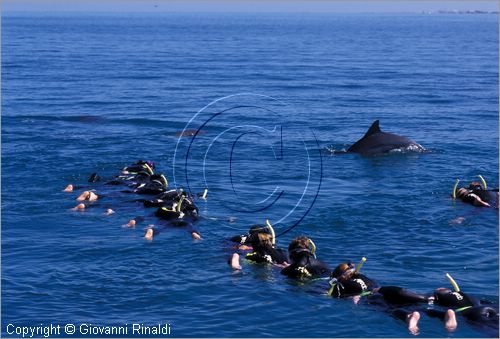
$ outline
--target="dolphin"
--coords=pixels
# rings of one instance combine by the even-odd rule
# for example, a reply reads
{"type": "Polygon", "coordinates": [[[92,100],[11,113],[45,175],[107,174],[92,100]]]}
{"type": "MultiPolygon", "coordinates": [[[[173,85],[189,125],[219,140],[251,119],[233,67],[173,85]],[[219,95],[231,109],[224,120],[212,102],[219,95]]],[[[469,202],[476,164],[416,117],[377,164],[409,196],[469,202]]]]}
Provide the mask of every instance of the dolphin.
{"type": "Polygon", "coordinates": [[[386,132],[382,132],[379,126],[379,120],[375,120],[364,136],[348,148],[347,152],[359,153],[363,155],[377,155],[387,153],[391,151],[413,151],[420,152],[425,151],[424,147],[409,138],[386,132]]]}

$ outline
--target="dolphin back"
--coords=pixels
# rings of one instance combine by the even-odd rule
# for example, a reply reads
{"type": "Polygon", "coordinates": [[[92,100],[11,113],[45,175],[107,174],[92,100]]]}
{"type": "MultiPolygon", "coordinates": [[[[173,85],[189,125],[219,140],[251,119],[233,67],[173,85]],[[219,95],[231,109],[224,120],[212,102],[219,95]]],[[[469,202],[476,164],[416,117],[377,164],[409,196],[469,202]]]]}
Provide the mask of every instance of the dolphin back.
{"type": "Polygon", "coordinates": [[[348,148],[347,152],[353,152],[365,155],[374,155],[386,153],[395,150],[420,151],[426,150],[420,145],[414,141],[406,137],[386,132],[382,132],[379,126],[379,120],[375,120],[363,137],[356,142],[352,146],[348,148]]]}

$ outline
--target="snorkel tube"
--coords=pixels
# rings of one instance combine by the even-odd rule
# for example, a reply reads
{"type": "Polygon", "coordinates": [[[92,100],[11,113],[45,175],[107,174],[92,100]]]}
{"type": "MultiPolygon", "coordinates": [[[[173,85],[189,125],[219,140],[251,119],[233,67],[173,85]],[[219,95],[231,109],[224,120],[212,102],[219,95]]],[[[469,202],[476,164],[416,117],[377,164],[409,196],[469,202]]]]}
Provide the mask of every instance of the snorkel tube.
{"type": "Polygon", "coordinates": [[[364,257],[362,257],[361,260],[356,267],[354,273],[358,273],[363,265],[366,261],[367,259],[364,257]]]}
{"type": "Polygon", "coordinates": [[[483,189],[486,190],[487,188],[487,184],[485,180],[482,176],[483,175],[478,175],[478,176],[480,179],[483,185],[483,189]]]}
{"type": "Polygon", "coordinates": [[[311,247],[310,251],[314,258],[316,258],[315,251],[316,253],[316,246],[314,242],[313,243],[312,239],[309,238],[309,244],[311,247]]]}
{"type": "MultiPolygon", "coordinates": [[[[327,293],[327,295],[332,296],[334,289],[337,283],[337,279],[335,278],[334,278],[329,281],[330,287],[327,293]]],[[[354,274],[359,273],[360,270],[363,265],[366,261],[367,260],[366,257],[362,257],[360,262],[356,265],[356,267],[354,271],[354,274]]]]}
{"type": "Polygon", "coordinates": [[[204,192],[201,198],[204,200],[208,199],[207,198],[208,189],[206,188],[204,191],[204,192]]]}
{"type": "Polygon", "coordinates": [[[168,182],[166,178],[162,173],[160,176],[160,177],[162,180],[166,188],[167,186],[168,188],[168,182]]]}
{"type": "Polygon", "coordinates": [[[456,194],[458,185],[460,181],[461,180],[457,178],[455,184],[453,188],[452,195],[453,199],[456,199],[456,194]]]}
{"type": "Polygon", "coordinates": [[[151,174],[149,175],[153,175],[154,173],[150,166],[146,163],[145,162],[142,166],[151,174]]]}
{"type": "Polygon", "coordinates": [[[450,274],[446,273],[445,275],[447,279],[448,279],[450,283],[453,287],[455,291],[456,292],[460,292],[460,289],[458,285],[454,279],[452,278],[450,274]]]}
{"type": "Polygon", "coordinates": [[[176,211],[179,213],[181,213],[181,209],[182,203],[184,199],[184,196],[182,196],[177,206],[176,207],[176,211]]]}
{"type": "Polygon", "coordinates": [[[270,219],[266,219],[266,223],[267,227],[269,230],[271,234],[271,239],[273,247],[274,246],[276,242],[276,239],[275,232],[269,220],[270,219]]]}

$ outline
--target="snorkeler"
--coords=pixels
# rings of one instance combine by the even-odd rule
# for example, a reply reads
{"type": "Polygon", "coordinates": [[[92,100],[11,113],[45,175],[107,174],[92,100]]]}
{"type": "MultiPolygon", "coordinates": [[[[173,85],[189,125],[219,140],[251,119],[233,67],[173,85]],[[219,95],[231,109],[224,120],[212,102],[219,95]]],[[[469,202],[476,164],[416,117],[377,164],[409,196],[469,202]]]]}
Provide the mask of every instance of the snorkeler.
{"type": "Polygon", "coordinates": [[[159,207],[155,213],[156,216],[162,219],[168,220],[183,219],[187,219],[196,220],[199,218],[198,209],[194,203],[191,197],[185,191],[177,192],[172,200],[162,202],[163,207],[159,207]],[[170,207],[166,206],[170,205],[170,207]]]}
{"type": "MultiPolygon", "coordinates": [[[[266,226],[254,225],[252,226],[247,234],[233,237],[229,240],[239,243],[238,249],[243,250],[253,250],[253,252],[248,253],[245,255],[245,259],[259,263],[267,263],[281,267],[286,267],[289,261],[288,256],[286,251],[282,249],[276,248],[276,239],[274,229],[268,219],[266,221],[266,226]]],[[[239,262],[239,254],[235,253],[230,258],[229,263],[233,269],[241,269],[239,262]]]]}
{"type": "Polygon", "coordinates": [[[168,182],[166,178],[163,174],[154,174],[149,177],[149,181],[137,184],[133,191],[134,193],[141,194],[157,195],[162,193],[166,191],[168,186],[168,182]]]}
{"type": "Polygon", "coordinates": [[[312,240],[304,236],[300,236],[293,239],[289,245],[288,250],[290,265],[284,268],[281,273],[291,278],[300,279],[316,278],[319,277],[327,276],[330,269],[326,264],[316,258],[315,251],[316,253],[316,246],[312,240]]]}
{"type": "Polygon", "coordinates": [[[328,291],[328,295],[338,297],[361,295],[371,291],[376,287],[378,287],[378,284],[359,272],[360,268],[366,259],[364,257],[356,268],[352,262],[339,264],[333,271],[330,276],[330,283],[331,287],[328,291]]]}
{"type": "Polygon", "coordinates": [[[458,178],[453,189],[452,194],[453,199],[459,199],[465,202],[473,205],[479,207],[491,207],[492,204],[498,206],[498,189],[488,190],[486,182],[483,177],[479,175],[481,182],[471,182],[468,187],[462,187],[458,189],[457,188],[460,180],[458,178]]]}
{"type": "Polygon", "coordinates": [[[155,167],[155,163],[152,161],[147,160],[147,161],[142,160],[138,160],[133,164],[129,166],[124,167],[122,170],[123,174],[134,174],[138,173],[142,171],[146,171],[153,176],[155,167]]]}
{"type": "Polygon", "coordinates": [[[454,279],[449,274],[445,274],[455,290],[442,287],[436,289],[432,297],[430,297],[434,305],[443,307],[447,310],[435,309],[428,309],[426,313],[430,316],[434,316],[445,320],[445,326],[449,331],[454,330],[457,326],[456,314],[459,314],[472,323],[483,325],[488,325],[492,327],[498,328],[499,317],[498,313],[499,312],[492,307],[461,291],[454,279]]]}

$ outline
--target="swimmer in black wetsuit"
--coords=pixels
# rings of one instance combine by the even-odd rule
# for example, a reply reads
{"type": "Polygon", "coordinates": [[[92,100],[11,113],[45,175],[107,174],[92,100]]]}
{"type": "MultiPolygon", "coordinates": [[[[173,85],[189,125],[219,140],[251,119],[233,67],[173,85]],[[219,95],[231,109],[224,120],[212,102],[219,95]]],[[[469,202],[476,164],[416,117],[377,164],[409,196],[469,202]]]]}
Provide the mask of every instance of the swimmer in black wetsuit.
{"type": "Polygon", "coordinates": [[[498,189],[488,190],[484,177],[480,176],[482,183],[478,182],[471,182],[468,187],[464,187],[457,189],[457,186],[459,181],[458,178],[451,196],[455,199],[457,198],[465,202],[471,204],[478,207],[491,207],[492,205],[498,208],[498,189]]]}
{"type": "Polygon", "coordinates": [[[182,190],[171,189],[160,194],[153,199],[147,200],[139,200],[137,201],[142,201],[145,207],[157,207],[170,206],[177,200],[179,200],[184,191],[182,190]]]}
{"type": "Polygon", "coordinates": [[[414,330],[418,330],[417,324],[420,316],[416,310],[408,311],[404,306],[411,306],[422,305],[419,309],[431,317],[437,317],[444,321],[444,327],[449,331],[454,331],[457,327],[456,313],[460,314],[468,321],[476,325],[481,325],[491,328],[498,333],[498,312],[491,305],[483,304],[475,298],[460,291],[455,281],[448,274],[446,275],[454,287],[455,291],[445,288],[439,288],[434,291],[433,295],[428,296],[420,295],[411,291],[395,286],[385,286],[373,289],[371,297],[375,297],[380,294],[388,305],[397,305],[398,308],[392,311],[393,315],[399,318],[409,321],[409,328],[411,332],[415,334],[410,327],[411,322],[416,319],[414,330]]]}
{"type": "Polygon", "coordinates": [[[155,165],[153,161],[149,161],[139,160],[137,162],[132,165],[124,167],[122,170],[123,175],[124,174],[136,174],[142,171],[147,171],[150,175],[154,174],[155,165]]]}
{"type": "MultiPolygon", "coordinates": [[[[192,198],[187,192],[183,191],[179,191],[173,192],[169,191],[168,200],[158,199],[162,202],[157,201],[160,205],[155,214],[159,218],[170,221],[178,219],[188,219],[192,221],[196,221],[199,217],[199,212],[197,207],[194,203],[192,198]]],[[[163,196],[164,198],[167,196],[163,196]]]]}
{"type": "Polygon", "coordinates": [[[138,183],[133,191],[134,193],[139,194],[157,195],[163,193],[167,190],[168,184],[166,177],[162,174],[154,174],[149,177],[149,181],[146,182],[138,183]]]}
{"type": "Polygon", "coordinates": [[[242,250],[252,250],[252,247],[250,241],[253,235],[260,233],[264,233],[272,235],[274,231],[274,230],[271,231],[272,227],[269,222],[266,226],[262,226],[257,224],[251,226],[250,230],[245,234],[239,235],[231,237],[229,240],[238,244],[236,248],[242,250]]]}
{"type": "Polygon", "coordinates": [[[368,298],[375,299],[375,302],[372,299],[371,303],[375,303],[377,299],[383,298],[385,311],[390,313],[397,318],[407,322],[408,330],[413,334],[418,334],[418,322],[421,316],[418,312],[404,309],[400,306],[422,302],[427,302],[427,299],[403,288],[392,286],[387,286],[379,287],[377,283],[363,274],[359,273],[360,268],[366,259],[364,257],[361,262],[356,267],[351,263],[343,263],[337,266],[331,275],[330,287],[327,293],[328,295],[341,298],[346,297],[352,297],[354,302],[357,304],[362,296],[368,296],[368,298]]]}
{"type": "Polygon", "coordinates": [[[289,257],[290,261],[290,265],[284,268],[281,273],[291,278],[300,279],[317,278],[327,276],[330,269],[326,264],[316,258],[315,253],[316,247],[310,239],[304,236],[300,236],[292,240],[288,248],[289,257]]]}
{"type": "Polygon", "coordinates": [[[274,265],[283,267],[288,264],[288,257],[286,251],[282,249],[275,248],[274,244],[274,240],[271,234],[262,232],[251,234],[249,241],[253,249],[253,253],[247,253],[245,258],[252,261],[260,263],[269,263],[274,265]]]}
{"type": "MultiPolygon", "coordinates": [[[[268,219],[266,222],[267,226],[253,225],[247,234],[235,236],[229,239],[240,244],[236,247],[241,250],[253,250],[253,252],[246,254],[245,258],[252,261],[262,263],[269,263],[281,267],[288,265],[288,257],[286,251],[275,247],[275,234],[273,228],[268,219]]],[[[234,253],[228,262],[233,269],[241,270],[238,253],[234,253]]]]}
{"type": "Polygon", "coordinates": [[[442,287],[435,290],[432,298],[434,305],[443,307],[447,310],[441,309],[430,309],[426,312],[429,316],[433,316],[445,320],[445,327],[450,331],[454,330],[457,326],[456,314],[460,314],[462,316],[468,321],[476,325],[484,325],[498,330],[499,316],[497,310],[487,304],[484,304],[475,298],[461,291],[453,280],[449,277],[450,280],[455,287],[455,291],[442,287]]]}
{"type": "Polygon", "coordinates": [[[378,284],[364,275],[358,272],[360,270],[355,268],[354,264],[349,262],[338,265],[332,273],[330,277],[331,278],[330,283],[331,287],[328,292],[329,295],[337,297],[342,297],[360,295],[368,293],[378,286],[378,284]]]}

